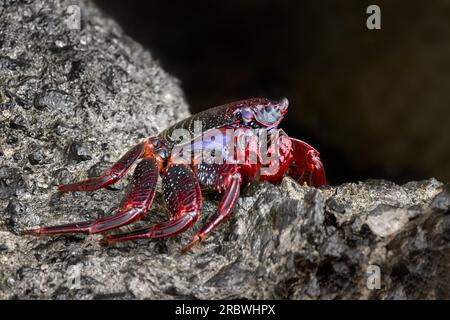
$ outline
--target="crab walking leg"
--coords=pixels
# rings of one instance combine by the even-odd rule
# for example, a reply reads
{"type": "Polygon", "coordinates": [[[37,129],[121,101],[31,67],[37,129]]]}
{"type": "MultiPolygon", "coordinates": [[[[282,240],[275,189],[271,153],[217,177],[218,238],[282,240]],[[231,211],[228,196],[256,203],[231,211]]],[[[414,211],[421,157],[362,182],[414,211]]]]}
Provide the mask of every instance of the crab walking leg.
{"type": "Polygon", "coordinates": [[[202,196],[199,183],[193,171],[189,166],[181,164],[171,164],[163,176],[163,194],[169,210],[172,215],[172,219],[168,221],[160,223],[150,227],[141,229],[128,233],[106,236],[102,242],[104,244],[110,244],[124,241],[142,239],[153,239],[162,238],[178,234],[184,231],[192,225],[198,220],[199,215],[202,204],[202,196]]]}
{"type": "Polygon", "coordinates": [[[63,192],[78,191],[91,191],[103,188],[116,182],[121,179],[131,166],[136,161],[143,156],[147,142],[143,142],[135,146],[131,149],[124,155],[110,168],[105,171],[101,176],[93,178],[70,184],[62,185],[58,186],[59,191],[63,192]]]}
{"type": "Polygon", "coordinates": [[[231,212],[238,199],[242,182],[242,178],[240,173],[236,172],[236,173],[231,174],[226,177],[224,185],[226,189],[222,199],[219,204],[218,208],[215,213],[211,216],[204,227],[195,235],[190,243],[183,248],[184,253],[189,250],[195,245],[201,241],[228,216],[231,212]]]}
{"type": "Polygon", "coordinates": [[[326,184],[326,176],[324,167],[319,157],[319,152],[305,142],[294,138],[290,138],[292,145],[292,161],[289,170],[289,175],[300,183],[304,183],[305,182],[312,186],[318,187],[326,184]]]}
{"type": "Polygon", "coordinates": [[[31,230],[24,231],[23,234],[44,235],[56,234],[75,233],[93,234],[103,232],[123,226],[141,218],[147,211],[153,200],[155,193],[159,170],[156,159],[144,159],[136,166],[131,183],[128,189],[128,193],[118,211],[115,215],[95,220],[48,227],[43,227],[31,230]]]}

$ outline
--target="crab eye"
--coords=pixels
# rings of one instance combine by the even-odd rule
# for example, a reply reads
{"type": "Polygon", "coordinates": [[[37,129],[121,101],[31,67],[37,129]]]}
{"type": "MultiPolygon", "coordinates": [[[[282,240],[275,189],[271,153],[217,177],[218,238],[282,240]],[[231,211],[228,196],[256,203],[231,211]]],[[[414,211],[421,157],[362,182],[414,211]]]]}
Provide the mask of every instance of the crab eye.
{"type": "Polygon", "coordinates": [[[253,119],[254,118],[253,114],[254,113],[249,110],[244,109],[244,110],[241,111],[241,117],[242,121],[246,124],[251,122],[253,119]]]}

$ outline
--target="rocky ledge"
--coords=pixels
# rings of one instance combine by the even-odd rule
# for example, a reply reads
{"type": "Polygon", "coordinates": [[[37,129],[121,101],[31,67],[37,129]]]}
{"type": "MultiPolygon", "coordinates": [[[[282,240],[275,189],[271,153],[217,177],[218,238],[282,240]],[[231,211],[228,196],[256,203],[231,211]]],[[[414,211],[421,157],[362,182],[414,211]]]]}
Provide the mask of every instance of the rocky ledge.
{"type": "MultiPolygon", "coordinates": [[[[380,180],[351,183],[317,189],[299,185],[287,177],[279,186],[255,183],[243,191],[233,216],[191,253],[181,254],[180,247],[190,239],[193,231],[166,240],[133,242],[105,248],[98,244],[99,236],[63,236],[40,238],[19,235],[20,230],[41,224],[51,224],[91,219],[111,213],[118,204],[128,178],[108,190],[86,193],[58,194],[55,185],[98,174],[131,146],[188,115],[188,108],[176,80],[165,73],[148,52],[124,35],[116,23],[104,16],[91,2],[57,1],[1,1],[0,13],[0,298],[112,299],[117,298],[222,298],[325,299],[342,298],[371,299],[450,298],[450,262],[449,219],[450,193],[447,187],[434,179],[400,185],[380,180]],[[80,25],[73,25],[73,12],[80,8],[80,25]]],[[[142,224],[151,224],[164,218],[166,212],[159,192],[155,203],[142,224]]],[[[203,219],[213,212],[218,200],[214,196],[205,196],[203,219]]]]}

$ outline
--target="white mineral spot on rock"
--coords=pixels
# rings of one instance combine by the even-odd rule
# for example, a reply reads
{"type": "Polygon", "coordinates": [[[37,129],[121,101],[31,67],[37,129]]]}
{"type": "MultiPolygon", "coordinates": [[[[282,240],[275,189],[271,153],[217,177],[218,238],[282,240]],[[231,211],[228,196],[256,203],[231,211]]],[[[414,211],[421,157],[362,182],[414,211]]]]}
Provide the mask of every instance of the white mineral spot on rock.
{"type": "Polygon", "coordinates": [[[402,229],[409,220],[409,216],[407,211],[403,209],[393,209],[395,210],[390,210],[377,214],[371,215],[368,217],[366,222],[369,227],[373,233],[381,237],[386,237],[393,234],[402,229]]]}

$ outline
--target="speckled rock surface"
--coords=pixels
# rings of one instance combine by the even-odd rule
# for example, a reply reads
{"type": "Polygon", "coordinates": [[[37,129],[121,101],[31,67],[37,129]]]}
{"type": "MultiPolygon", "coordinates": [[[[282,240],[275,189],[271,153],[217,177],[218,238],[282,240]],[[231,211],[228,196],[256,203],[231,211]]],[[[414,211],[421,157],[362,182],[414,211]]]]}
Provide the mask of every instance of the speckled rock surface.
{"type": "MultiPolygon", "coordinates": [[[[190,114],[176,80],[165,73],[146,50],[122,33],[118,25],[103,16],[88,2],[78,3],[81,13],[81,29],[71,29],[67,27],[68,10],[74,1],[33,1],[29,2],[7,1],[3,3],[0,19],[0,204],[10,231],[16,232],[21,228],[37,224],[47,218],[64,220],[80,213],[86,218],[102,214],[109,206],[99,207],[93,212],[87,197],[74,215],[68,205],[74,203],[74,198],[61,202],[58,195],[53,193],[55,185],[98,173],[132,146],[190,114]],[[49,207],[50,202],[60,209],[55,210],[49,207]]],[[[112,205],[118,194],[101,195],[106,204],[112,205]]]]}
{"type": "MultiPolygon", "coordinates": [[[[243,191],[233,216],[190,254],[181,254],[180,249],[190,238],[195,230],[166,240],[133,242],[105,248],[98,244],[99,236],[61,236],[45,238],[18,235],[21,229],[42,224],[53,224],[94,218],[112,213],[119,202],[128,178],[110,189],[87,193],[57,194],[55,185],[97,174],[134,144],[188,115],[187,107],[176,81],[165,73],[145,50],[122,34],[118,26],[85,1],[78,3],[82,10],[81,30],[68,30],[64,23],[66,9],[73,1],[3,1],[0,13],[0,298],[110,299],[157,298],[265,298],[286,299],[379,298],[450,298],[449,280],[449,211],[450,193],[441,183],[433,179],[401,185],[376,180],[318,189],[301,186],[287,177],[281,185],[253,184],[243,191]],[[380,267],[380,290],[367,288],[369,266],[380,267]]],[[[164,218],[166,212],[158,192],[154,205],[141,224],[151,224],[164,218]]],[[[214,211],[218,197],[208,196],[202,211],[203,220],[214,211]]]]}

